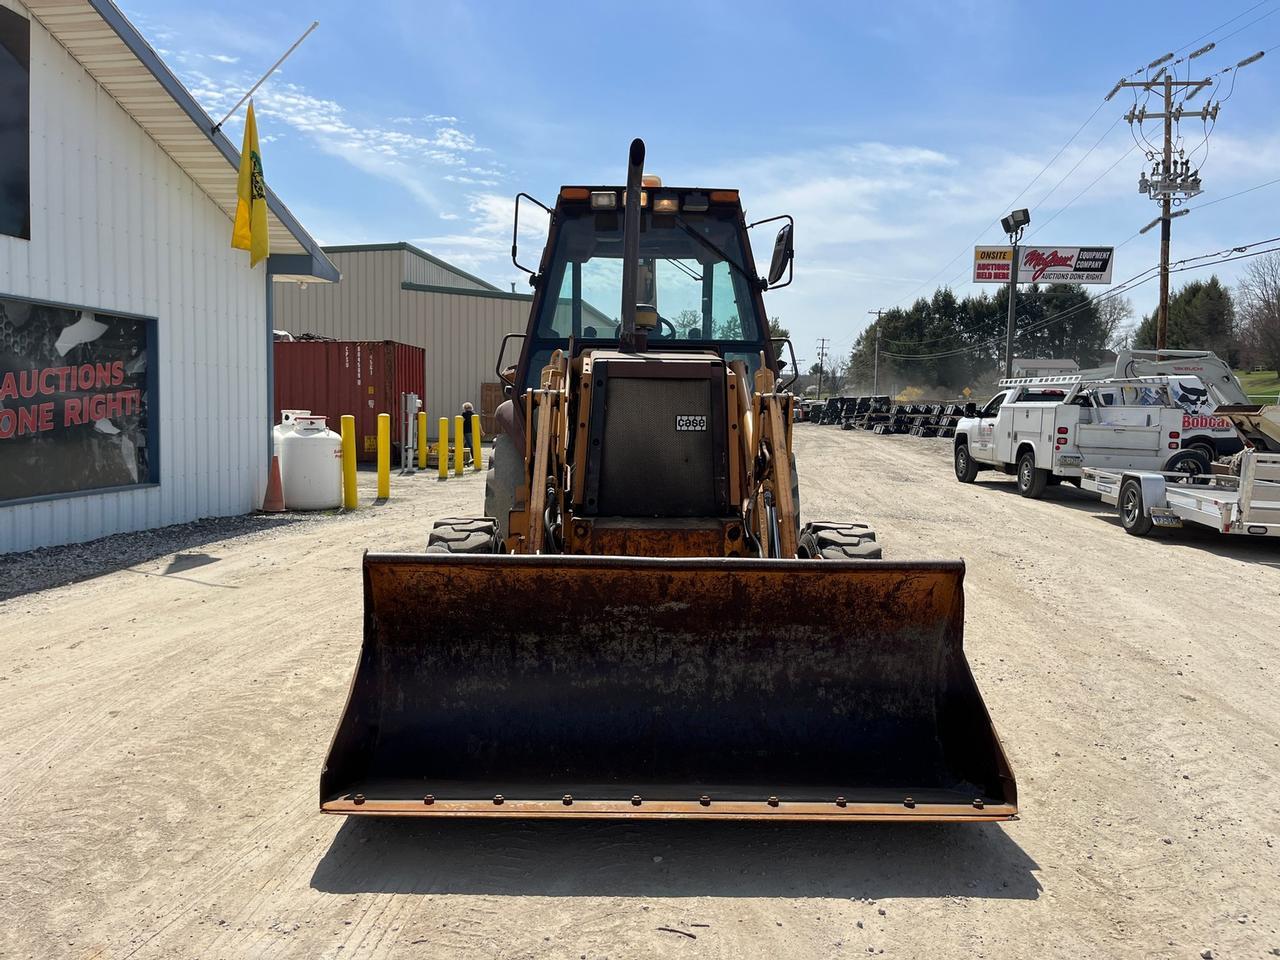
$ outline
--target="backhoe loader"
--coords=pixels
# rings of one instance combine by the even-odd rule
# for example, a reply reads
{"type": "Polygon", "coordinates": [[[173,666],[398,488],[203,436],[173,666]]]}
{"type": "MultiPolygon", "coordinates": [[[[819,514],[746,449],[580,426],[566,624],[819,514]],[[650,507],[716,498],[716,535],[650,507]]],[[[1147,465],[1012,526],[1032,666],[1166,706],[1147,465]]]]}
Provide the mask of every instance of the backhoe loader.
{"type": "Polygon", "coordinates": [[[631,144],[626,186],[565,186],[548,209],[549,227],[518,363],[497,369],[507,388],[481,517],[440,520],[422,554],[367,554],[364,559],[364,639],[350,693],[320,779],[323,812],[369,815],[759,819],[1006,820],[1017,815],[1015,780],[962,651],[962,562],[886,562],[871,528],[855,522],[801,522],[791,439],[793,398],[785,381],[787,341],[770,339],[762,292],[791,282],[794,224],[783,216],[766,279],[757,276],[737,190],[669,187],[643,173],[644,143],[631,144]]]}

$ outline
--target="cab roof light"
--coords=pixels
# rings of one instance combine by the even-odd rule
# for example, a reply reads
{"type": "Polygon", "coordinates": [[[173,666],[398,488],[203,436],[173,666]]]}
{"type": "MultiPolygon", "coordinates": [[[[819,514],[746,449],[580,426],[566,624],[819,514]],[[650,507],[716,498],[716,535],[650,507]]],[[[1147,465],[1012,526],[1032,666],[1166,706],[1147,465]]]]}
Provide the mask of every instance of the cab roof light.
{"type": "Polygon", "coordinates": [[[562,201],[576,201],[587,200],[590,191],[584,187],[565,187],[561,189],[560,197],[562,201]]]}
{"type": "Polygon", "coordinates": [[[617,208],[618,203],[617,192],[610,190],[606,191],[592,191],[590,194],[590,205],[592,210],[613,210],[617,208]]]}
{"type": "Polygon", "coordinates": [[[714,203],[737,203],[739,199],[739,194],[737,190],[712,190],[710,193],[710,200],[714,203]]]}
{"type": "Polygon", "coordinates": [[[647,187],[660,187],[663,185],[661,179],[658,175],[650,174],[644,174],[642,177],[642,186],[647,187]]]}
{"type": "MultiPolygon", "coordinates": [[[[643,189],[640,192],[640,204],[641,208],[646,208],[648,205],[648,191],[643,189]]],[[[626,190],[621,191],[622,203],[625,207],[626,199],[626,190]]]]}
{"type": "Polygon", "coordinates": [[[709,200],[706,194],[701,192],[689,192],[684,198],[683,209],[687,212],[705,212],[709,207],[709,200]]]}
{"type": "Polygon", "coordinates": [[[673,193],[660,193],[655,196],[654,205],[654,213],[675,213],[679,211],[679,201],[677,195],[673,193]]]}

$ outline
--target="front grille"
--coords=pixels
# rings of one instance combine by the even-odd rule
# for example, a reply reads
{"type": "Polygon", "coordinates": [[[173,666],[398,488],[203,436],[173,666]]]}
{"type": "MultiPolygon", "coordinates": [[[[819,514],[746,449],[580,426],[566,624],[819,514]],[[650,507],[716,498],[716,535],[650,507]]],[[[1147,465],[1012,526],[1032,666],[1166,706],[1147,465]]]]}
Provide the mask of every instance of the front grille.
{"type": "Polygon", "coordinates": [[[714,420],[720,405],[713,402],[712,380],[701,378],[651,378],[612,376],[605,379],[603,422],[594,436],[600,439],[596,504],[589,503],[587,512],[605,516],[646,517],[706,517],[718,515],[722,491],[718,491],[717,464],[724,451],[717,451],[717,439],[722,433],[714,420]]]}

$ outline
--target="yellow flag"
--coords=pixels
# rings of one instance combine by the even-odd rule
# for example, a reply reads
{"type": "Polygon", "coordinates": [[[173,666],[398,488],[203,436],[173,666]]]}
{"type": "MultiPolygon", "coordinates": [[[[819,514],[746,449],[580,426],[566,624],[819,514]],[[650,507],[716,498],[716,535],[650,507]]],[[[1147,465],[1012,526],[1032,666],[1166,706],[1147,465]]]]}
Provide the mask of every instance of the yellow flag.
{"type": "Polygon", "coordinates": [[[234,248],[249,250],[251,267],[256,266],[258,262],[268,256],[269,246],[267,227],[267,206],[264,182],[253,103],[249,101],[240,163],[237,193],[237,206],[233,231],[232,244],[234,248]]]}

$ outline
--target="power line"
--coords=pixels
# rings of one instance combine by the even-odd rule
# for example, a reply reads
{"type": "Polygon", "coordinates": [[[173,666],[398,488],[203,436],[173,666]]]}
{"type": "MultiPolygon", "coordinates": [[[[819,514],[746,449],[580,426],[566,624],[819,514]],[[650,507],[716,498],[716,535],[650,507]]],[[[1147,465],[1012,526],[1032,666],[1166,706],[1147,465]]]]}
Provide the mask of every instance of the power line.
{"type": "MultiPolygon", "coordinates": [[[[1017,330],[1016,335],[1023,336],[1075,315],[1090,307],[1122,295],[1157,278],[1151,275],[1160,268],[1158,264],[1141,271],[1118,285],[1063,311],[1058,312],[1017,330]]],[[[1169,273],[1183,272],[1252,257],[1280,250],[1280,246],[1262,246],[1280,243],[1280,236],[1179,260],[1170,265],[1169,273]]],[[[984,341],[932,354],[908,355],[882,351],[882,356],[898,360],[919,361],[948,358],[962,355],[987,347],[997,347],[1004,337],[996,337],[984,341]]]]}
{"type": "MultiPolygon", "coordinates": [[[[1280,184],[1280,178],[1276,178],[1227,195],[1186,208],[1189,211],[1196,210],[1239,197],[1273,185],[1280,184]]],[[[902,340],[886,337],[884,341],[900,345],[923,346],[932,343],[948,341],[953,339],[953,334],[948,336],[931,338],[920,340],[902,340]]],[[[1111,167],[1060,210],[1046,221],[1046,225],[1073,203],[1085,192],[1092,188],[1107,173],[1126,158],[1132,148],[1113,163],[1111,167]]],[[[1138,237],[1143,231],[1139,230],[1134,232],[1124,240],[1115,245],[1114,249],[1119,250],[1138,237]]]]}
{"type": "Polygon", "coordinates": [[[1205,39],[1227,26],[1272,1],[1273,0],[1261,0],[1234,17],[1215,27],[1181,47],[1177,48],[1174,52],[1176,54],[1191,47],[1200,41],[1205,39]]]}
{"type": "Polygon", "coordinates": [[[1032,233],[1034,234],[1045,227],[1071,206],[1132,153],[1137,145],[1131,145],[1127,150],[1083,189],[1062,207],[1046,220],[1036,226],[1032,233]]]}
{"type": "MultiPolygon", "coordinates": [[[[1006,206],[1013,207],[1032,188],[1105,106],[1105,101],[1102,101],[1032,179],[1006,206]]],[[[895,307],[911,299],[921,290],[925,289],[947,270],[953,263],[978,243],[991,227],[999,223],[999,215],[992,222],[987,223],[968,245],[944,264],[936,273],[906,296],[894,302],[895,307]]]]}
{"type": "Polygon", "coordinates": [[[1260,21],[1280,12],[1280,8],[1275,8],[1246,24],[1229,34],[1219,39],[1217,42],[1221,43],[1237,35],[1260,21]]]}
{"type": "Polygon", "coordinates": [[[1276,178],[1271,180],[1237,192],[1223,197],[1197,204],[1187,208],[1190,211],[1197,210],[1247,194],[1260,189],[1280,183],[1280,178],[1276,178]]]}
{"type": "MultiPolygon", "coordinates": [[[[1012,207],[1031,189],[1093,120],[1106,104],[1108,97],[1098,104],[1085,120],[1058,149],[1048,161],[1007,206],[1012,207]]],[[[983,238],[990,228],[1000,222],[998,216],[983,227],[973,240],[951,258],[934,274],[918,286],[912,289],[910,293],[894,302],[893,306],[897,307],[911,300],[921,291],[926,289],[945,273],[953,263],[965,254],[983,238]]],[[[1197,43],[1207,38],[1252,12],[1274,0],[1261,0],[1235,16],[1219,24],[1186,44],[1176,49],[1170,57],[1193,46],[1197,43]]],[[[1263,19],[1280,10],[1277,8],[1238,29],[1222,39],[1226,40],[1263,19]]],[[[1097,183],[1101,178],[1100,176],[1053,216],[1055,217],[1070,206],[1097,183]]],[[[1145,73],[1149,75],[1151,69],[1151,65],[1144,67],[1139,67],[1122,79],[1121,84],[1140,74],[1145,73]]],[[[836,342],[840,344],[849,343],[855,341],[858,334],[855,333],[836,342]]],[[[967,268],[945,286],[949,287],[953,286],[968,272],[967,268]]],[[[1041,199],[1043,203],[1066,178],[1065,175],[1052,190],[1041,199]]],[[[1105,137],[1115,126],[1114,122],[1112,126],[1085,156],[1092,152],[1105,137]]],[[[1128,243],[1138,235],[1135,234],[1124,241],[1120,246],[1128,243]]],[[[1263,51],[1267,53],[1280,47],[1278,45],[1263,51]]],[[[1138,98],[1135,90],[1134,105],[1136,111],[1138,98]]],[[[1072,169],[1076,169],[1085,157],[1082,157],[1072,169]]],[[[1134,141],[1136,147],[1142,147],[1135,136],[1134,141]]],[[[1148,143],[1148,147],[1143,149],[1154,149],[1154,145],[1148,143]]],[[[1151,95],[1151,89],[1147,90],[1147,100],[1151,95]]],[[[1110,172],[1111,167],[1104,174],[1110,172]]],[[[1183,58],[1189,61],[1192,58],[1183,58]]],[[[1073,171],[1068,171],[1068,176],[1073,171]]],[[[1181,63],[1182,59],[1176,62],[1181,63]]]]}

